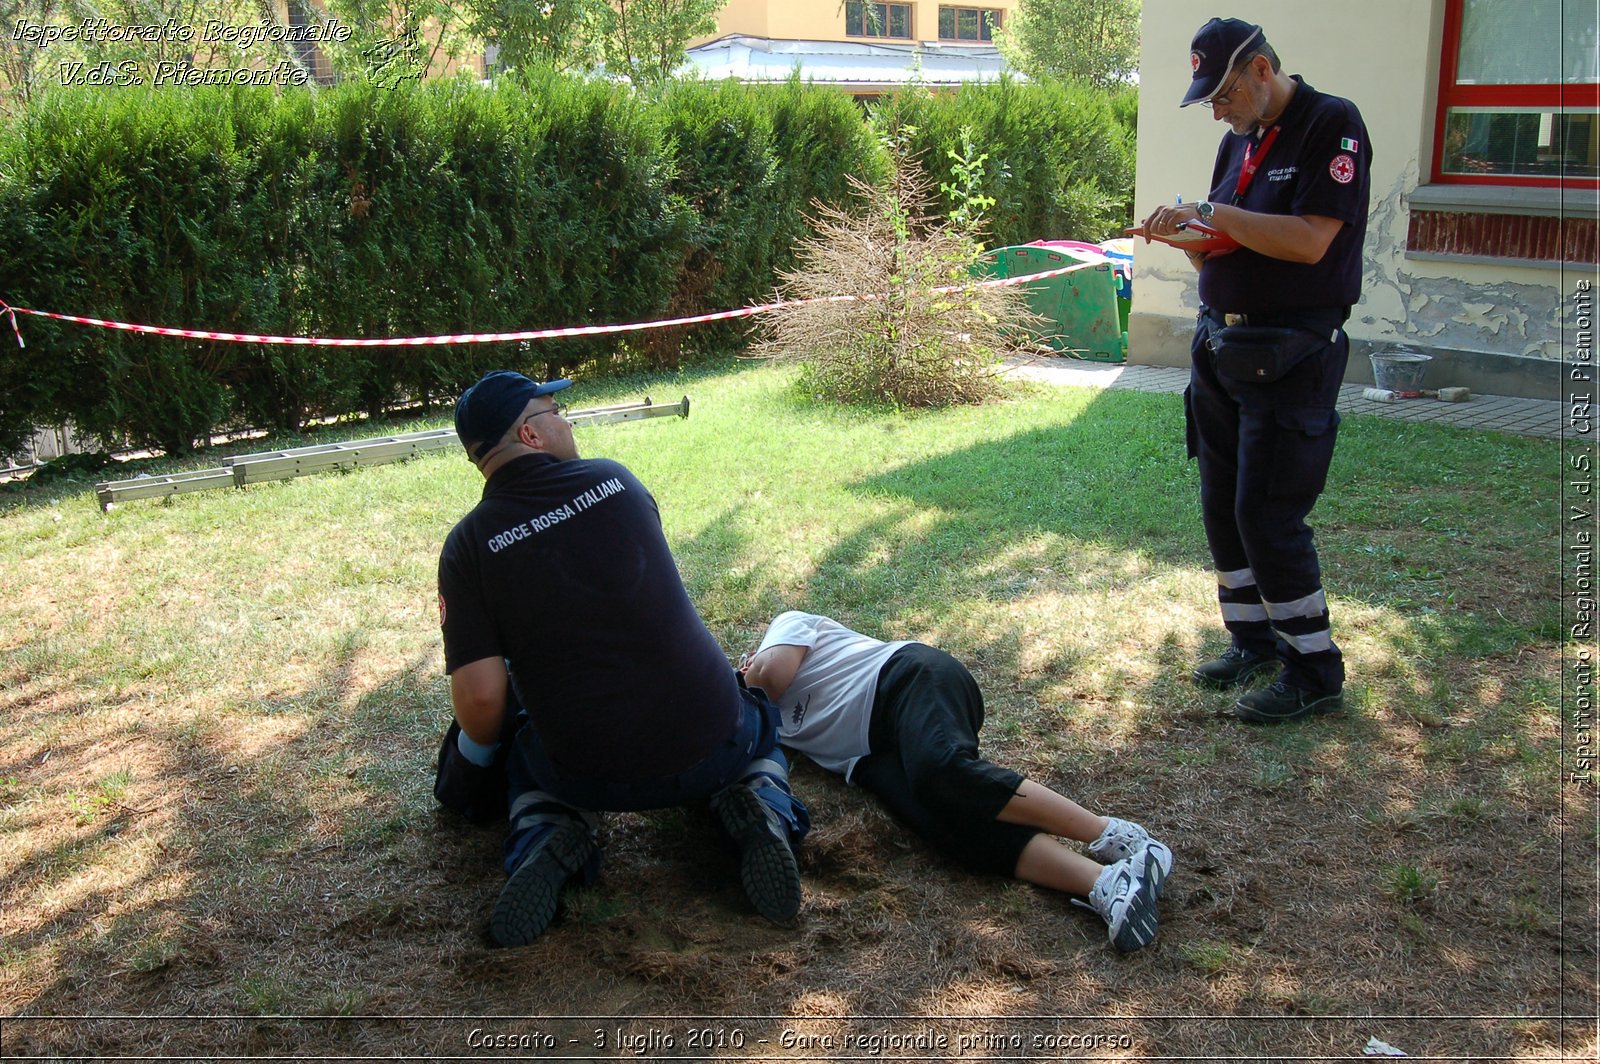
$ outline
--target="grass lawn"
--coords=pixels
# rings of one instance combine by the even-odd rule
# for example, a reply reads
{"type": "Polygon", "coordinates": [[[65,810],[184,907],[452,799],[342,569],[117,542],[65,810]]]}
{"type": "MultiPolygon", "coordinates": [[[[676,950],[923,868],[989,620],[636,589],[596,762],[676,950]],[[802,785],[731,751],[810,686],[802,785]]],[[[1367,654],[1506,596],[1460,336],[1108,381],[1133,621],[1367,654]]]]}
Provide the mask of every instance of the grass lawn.
{"type": "Polygon", "coordinates": [[[485,921],[501,883],[498,830],[472,831],[436,811],[430,790],[436,743],[451,714],[437,631],[435,565],[444,534],[477,497],[482,482],[455,449],[372,470],[97,509],[89,483],[0,494],[0,998],[6,1054],[46,1056],[278,1054],[803,1057],[1313,1056],[1358,1054],[1372,1036],[1419,1056],[1592,1055],[1594,1020],[1560,1023],[1595,1002],[1594,818],[1560,779],[1559,444],[1354,416],[1344,423],[1329,488],[1314,514],[1337,636],[1350,664],[1346,714],[1273,730],[1249,730],[1226,717],[1233,698],[1192,687],[1187,668],[1224,645],[1177,396],[1032,386],[985,407],[913,415],[838,409],[806,402],[785,369],[727,365],[681,376],[580,386],[576,405],[691,395],[690,419],[579,428],[584,454],[620,459],[654,492],[690,592],[731,657],[750,647],[776,611],[802,606],[874,635],[940,644],[972,666],[989,702],[984,751],[1092,807],[1144,821],[1177,853],[1155,945],[1125,958],[1109,950],[1100,921],[1044,891],[948,868],[869,801],[809,765],[794,774],[817,825],[800,855],[807,901],[794,928],[772,927],[750,912],[707,816],[693,809],[608,817],[605,871],[538,943],[517,951],[489,949],[485,921]]]}

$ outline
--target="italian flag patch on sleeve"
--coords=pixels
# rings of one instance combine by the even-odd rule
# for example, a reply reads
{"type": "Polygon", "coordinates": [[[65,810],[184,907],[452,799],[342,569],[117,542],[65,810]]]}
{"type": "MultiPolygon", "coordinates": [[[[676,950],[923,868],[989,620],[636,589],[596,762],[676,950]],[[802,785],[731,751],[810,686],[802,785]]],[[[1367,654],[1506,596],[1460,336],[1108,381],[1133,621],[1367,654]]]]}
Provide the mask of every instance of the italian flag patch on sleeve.
{"type": "Polygon", "coordinates": [[[1351,138],[1342,138],[1340,145],[1341,149],[1347,151],[1355,151],[1359,150],[1359,142],[1351,138]]]}

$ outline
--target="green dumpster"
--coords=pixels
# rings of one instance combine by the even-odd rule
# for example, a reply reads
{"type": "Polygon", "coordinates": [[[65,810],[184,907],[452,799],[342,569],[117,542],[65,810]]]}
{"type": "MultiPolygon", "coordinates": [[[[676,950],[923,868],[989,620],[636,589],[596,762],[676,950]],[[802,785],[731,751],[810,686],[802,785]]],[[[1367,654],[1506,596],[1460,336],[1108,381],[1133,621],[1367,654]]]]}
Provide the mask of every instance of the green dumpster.
{"type": "MultiPolygon", "coordinates": [[[[1061,354],[1096,362],[1119,363],[1126,362],[1127,342],[1125,314],[1119,306],[1116,277],[1111,263],[1102,262],[1024,286],[1030,308],[1045,320],[1036,330],[1039,341],[1061,354]]],[[[999,278],[1023,277],[1069,267],[1079,260],[1047,247],[1024,245],[996,249],[985,254],[975,269],[983,276],[999,278]]]]}

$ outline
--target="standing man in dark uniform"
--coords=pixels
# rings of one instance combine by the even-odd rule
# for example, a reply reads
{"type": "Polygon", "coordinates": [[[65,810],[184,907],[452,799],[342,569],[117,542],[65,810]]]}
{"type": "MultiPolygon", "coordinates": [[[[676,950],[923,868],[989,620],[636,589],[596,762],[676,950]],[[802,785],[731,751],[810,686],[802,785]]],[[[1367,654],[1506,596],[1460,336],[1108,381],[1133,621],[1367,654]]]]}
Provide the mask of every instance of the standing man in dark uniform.
{"type": "Polygon", "coordinates": [[[1275,723],[1342,709],[1343,661],[1332,635],[1312,532],[1305,520],[1325,484],[1340,418],[1334,408],[1350,345],[1342,326],[1360,295],[1362,250],[1368,215],[1371,149],[1361,115],[1350,101],[1318,92],[1298,76],[1286,76],[1259,26],[1236,19],[1211,19],[1192,38],[1192,83],[1181,105],[1203,103],[1232,128],[1219,147],[1209,197],[1201,203],[1161,207],[1144,222],[1147,237],[1171,237],[1195,221],[1232,239],[1239,247],[1187,254],[1199,273],[1200,313],[1192,346],[1192,376],[1186,399],[1190,456],[1198,458],[1204,526],[1217,573],[1221,611],[1232,644],[1222,656],[1195,669],[1196,681],[1223,689],[1243,684],[1259,671],[1282,664],[1277,682],[1239,698],[1234,713],[1248,723],[1275,723]]]}
{"type": "Polygon", "coordinates": [[[571,428],[551,396],[572,382],[536,383],[519,373],[490,373],[463,394],[456,408],[456,432],[486,482],[481,501],[450,531],[439,560],[439,606],[455,721],[441,754],[438,797],[468,815],[509,802],[510,830],[504,854],[508,879],[491,917],[491,934],[501,945],[522,945],[541,935],[555,915],[560,890],[572,878],[592,879],[599,865],[596,812],[670,807],[709,799],[716,817],[742,850],[740,879],[761,915],[780,922],[796,915],[802,895],[792,847],[806,833],[807,811],[788,791],[786,764],[777,744],[778,711],[765,697],[747,690],[691,604],[667,545],[654,498],[626,468],[609,460],[580,460],[571,428]]]}

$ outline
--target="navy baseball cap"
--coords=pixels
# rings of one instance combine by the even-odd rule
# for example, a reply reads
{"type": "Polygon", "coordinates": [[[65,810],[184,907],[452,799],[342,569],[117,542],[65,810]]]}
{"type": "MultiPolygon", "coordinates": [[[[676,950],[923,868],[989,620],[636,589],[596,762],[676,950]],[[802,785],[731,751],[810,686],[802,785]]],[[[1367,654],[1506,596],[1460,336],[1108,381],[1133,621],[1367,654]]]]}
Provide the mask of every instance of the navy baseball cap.
{"type": "Polygon", "coordinates": [[[1243,20],[1212,18],[1196,32],[1191,43],[1192,82],[1180,106],[1206,102],[1222,90],[1225,80],[1240,58],[1266,43],[1261,27],[1243,20]]]}
{"type": "Polygon", "coordinates": [[[560,379],[540,384],[517,372],[502,370],[488,373],[459,396],[455,412],[455,426],[458,437],[474,458],[482,458],[489,447],[498,442],[533,398],[550,394],[571,387],[571,379],[560,379]]]}

